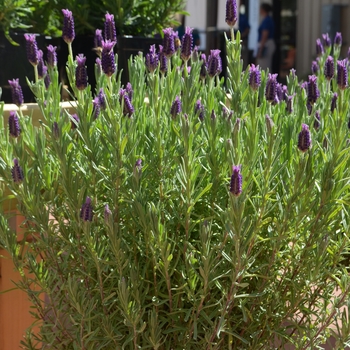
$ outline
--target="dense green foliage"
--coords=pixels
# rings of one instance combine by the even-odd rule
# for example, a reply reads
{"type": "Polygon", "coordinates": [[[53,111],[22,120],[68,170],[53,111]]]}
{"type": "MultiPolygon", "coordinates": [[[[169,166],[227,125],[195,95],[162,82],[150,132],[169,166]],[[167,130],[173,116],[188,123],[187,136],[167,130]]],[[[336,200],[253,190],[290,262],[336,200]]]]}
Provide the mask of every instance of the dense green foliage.
{"type": "MultiPolygon", "coordinates": [[[[0,120],[0,173],[9,191],[18,201],[18,211],[27,218],[23,226],[33,240],[18,241],[6,222],[9,214],[0,215],[0,243],[11,255],[18,270],[31,272],[17,285],[26,291],[36,307],[35,313],[41,328],[40,334],[28,333],[23,345],[27,349],[40,349],[36,342],[43,341],[52,349],[269,349],[291,343],[298,349],[316,349],[332,332],[328,326],[343,321],[337,336],[337,349],[341,349],[349,339],[349,322],[340,307],[348,304],[349,280],[346,258],[349,251],[349,170],[350,166],[348,134],[349,89],[339,91],[335,81],[330,84],[319,73],[320,96],[309,115],[306,105],[307,95],[292,72],[288,79],[288,93],[294,98],[294,111],[288,114],[284,100],[274,105],[267,102],[264,96],[267,75],[262,71],[262,84],[255,93],[248,84],[249,70],[243,72],[240,58],[240,37],[227,41],[228,66],[226,88],[218,77],[199,79],[202,60],[192,59],[190,74],[182,67],[178,52],[173,58],[167,75],[147,72],[141,54],[130,61],[131,83],[134,91],[132,101],[135,111],[131,117],[123,115],[124,106],[119,97],[120,75],[109,78],[98,72],[97,92],[103,86],[108,106],[94,120],[91,88],[75,92],[75,108],[80,120],[76,128],[72,128],[73,117],[59,106],[59,88],[56,69],[49,71],[52,82],[47,91],[42,80],[31,84],[44,117],[40,128],[33,128],[31,117],[20,114],[21,136],[16,139],[10,138],[4,120],[0,120]],[[232,165],[242,165],[243,191],[238,197],[229,192],[232,165]],[[297,148],[302,122],[310,126],[312,147],[304,153],[297,148]],[[94,213],[92,221],[82,221],[79,213],[87,195],[91,197],[94,213]],[[15,157],[24,171],[24,183],[15,184],[10,174],[15,157]],[[169,111],[177,95],[182,100],[182,112],[172,118],[169,111]],[[194,110],[198,98],[205,107],[204,121],[200,120],[194,110]],[[332,90],[339,92],[338,107],[330,113],[332,90]],[[321,115],[320,128],[313,128],[317,109],[321,115]],[[103,218],[106,203],[113,214],[103,218]],[[59,136],[51,130],[55,121],[59,127],[59,136]],[[274,125],[266,124],[266,113],[272,118],[274,125]],[[337,287],[341,296],[332,297],[337,287]],[[142,169],[135,164],[142,159],[142,169]]],[[[70,56],[67,70],[73,88],[75,63],[70,56]]]]}

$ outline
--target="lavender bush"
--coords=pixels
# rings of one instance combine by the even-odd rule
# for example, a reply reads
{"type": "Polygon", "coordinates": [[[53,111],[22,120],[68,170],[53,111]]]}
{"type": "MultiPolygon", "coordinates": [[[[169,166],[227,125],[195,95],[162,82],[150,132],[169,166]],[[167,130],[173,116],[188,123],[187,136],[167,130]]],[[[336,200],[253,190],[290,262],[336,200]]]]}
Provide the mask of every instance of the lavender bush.
{"type": "MultiPolygon", "coordinates": [[[[337,350],[349,344],[350,323],[343,307],[348,307],[350,282],[348,267],[349,241],[349,113],[348,62],[339,60],[340,45],[334,47],[333,60],[328,58],[331,48],[319,49],[319,58],[308,81],[301,85],[294,70],[289,74],[287,86],[279,84],[276,77],[253,65],[243,72],[241,58],[240,33],[235,37],[231,26],[231,38],[226,40],[228,68],[226,86],[220,77],[222,53],[214,49],[208,58],[192,50],[191,30],[187,28],[185,48],[173,49],[176,35],[170,28],[166,30],[166,41],[158,54],[153,46],[145,59],[141,54],[130,60],[130,83],[122,87],[113,51],[114,42],[104,38],[102,45],[102,63],[98,57],[96,65],[97,91],[91,91],[86,74],[84,58],[70,49],[67,70],[73,92],[74,113],[70,114],[60,106],[60,91],[54,51],[51,47],[46,76],[29,83],[44,117],[40,127],[33,127],[31,117],[23,114],[22,107],[7,120],[0,119],[0,174],[8,192],[18,203],[18,213],[24,216],[24,238],[20,242],[8,224],[9,214],[4,206],[0,221],[0,243],[10,254],[23,279],[18,284],[33,302],[38,334],[29,329],[21,345],[26,349],[124,349],[282,349],[287,343],[298,349],[316,349],[332,334],[336,334],[337,350]],[[331,104],[336,92],[336,105],[331,104]]],[[[233,23],[234,2],[227,17],[233,23]]]]}

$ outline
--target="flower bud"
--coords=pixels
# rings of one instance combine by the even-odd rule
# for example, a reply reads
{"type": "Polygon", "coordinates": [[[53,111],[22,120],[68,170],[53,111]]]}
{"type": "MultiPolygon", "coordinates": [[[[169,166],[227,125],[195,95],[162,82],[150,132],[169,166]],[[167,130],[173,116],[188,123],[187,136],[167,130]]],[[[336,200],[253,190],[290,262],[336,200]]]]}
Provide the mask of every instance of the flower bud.
{"type": "Polygon", "coordinates": [[[239,166],[233,166],[232,170],[233,172],[231,177],[230,186],[230,193],[234,195],[235,196],[239,196],[242,192],[242,176],[240,172],[241,168],[241,165],[237,165],[239,166]]]}
{"type": "Polygon", "coordinates": [[[348,84],[348,78],[347,63],[345,58],[344,60],[338,61],[337,64],[337,82],[339,89],[344,90],[347,88],[348,84]]]}
{"type": "Polygon", "coordinates": [[[36,66],[38,63],[38,49],[35,34],[24,34],[24,36],[26,40],[26,49],[28,61],[34,66],[36,66]]]}
{"type": "Polygon", "coordinates": [[[237,7],[237,3],[236,0],[227,0],[226,3],[226,15],[225,20],[227,24],[231,27],[232,27],[236,24],[238,17],[237,7]]]}
{"type": "Polygon", "coordinates": [[[105,16],[104,32],[106,41],[110,40],[116,44],[117,42],[116,30],[115,26],[114,15],[107,13],[105,16]]]}
{"type": "Polygon", "coordinates": [[[9,80],[8,83],[9,83],[11,88],[12,102],[19,107],[23,104],[24,101],[22,89],[20,85],[19,84],[19,79],[12,79],[14,80],[9,80]]]}
{"type": "Polygon", "coordinates": [[[334,93],[331,101],[331,112],[333,113],[336,108],[337,108],[337,104],[338,94],[336,93],[334,93]]]}
{"type": "Polygon", "coordinates": [[[172,119],[175,119],[177,115],[181,113],[182,107],[181,101],[179,97],[180,96],[176,96],[175,100],[172,104],[170,112],[172,119]]]}
{"type": "Polygon", "coordinates": [[[311,145],[311,136],[308,125],[304,124],[302,124],[302,129],[298,137],[298,147],[300,151],[305,152],[310,149],[311,145]]]}
{"type": "Polygon", "coordinates": [[[152,45],[150,48],[149,53],[146,54],[145,63],[146,66],[149,72],[153,72],[157,69],[159,60],[158,55],[157,56],[155,45],[152,45]]]}
{"type": "Polygon", "coordinates": [[[222,69],[222,61],[220,55],[221,50],[211,50],[208,59],[207,67],[208,73],[208,74],[212,79],[215,75],[219,75],[221,73],[222,69]]]}
{"type": "Polygon", "coordinates": [[[257,91],[261,84],[261,73],[259,67],[260,66],[255,66],[253,63],[250,67],[249,74],[249,85],[252,90],[257,91]]]}
{"type": "Polygon", "coordinates": [[[14,166],[12,167],[11,172],[14,183],[19,184],[22,182],[23,182],[24,178],[23,170],[22,169],[18,162],[18,159],[15,158],[13,161],[14,162],[14,166]]]}
{"type": "Polygon", "coordinates": [[[316,102],[320,95],[317,84],[317,77],[313,75],[311,76],[309,76],[309,80],[307,84],[307,95],[308,101],[312,104],[314,104],[316,102]]]}
{"type": "Polygon", "coordinates": [[[266,82],[265,94],[266,100],[272,103],[276,101],[277,93],[277,74],[273,74],[269,73],[267,83],[266,82]]]}
{"type": "Polygon", "coordinates": [[[72,43],[75,37],[74,20],[72,13],[72,12],[67,9],[63,9],[62,12],[64,16],[64,20],[63,24],[62,35],[63,39],[67,44],[72,43]]]}
{"type": "Polygon", "coordinates": [[[329,81],[333,78],[334,74],[334,61],[332,56],[328,56],[325,63],[324,69],[324,73],[327,80],[329,81]]]}
{"type": "Polygon", "coordinates": [[[175,34],[172,28],[165,28],[167,29],[163,29],[164,36],[163,45],[163,51],[166,57],[171,57],[175,52],[175,34]]]}
{"type": "Polygon", "coordinates": [[[15,111],[11,111],[9,115],[8,124],[9,132],[10,136],[14,137],[15,138],[19,137],[21,133],[21,130],[20,126],[19,119],[16,112],[15,111]]]}
{"type": "Polygon", "coordinates": [[[334,46],[341,47],[342,45],[342,34],[340,32],[336,32],[334,40],[334,46]]]}
{"type": "Polygon", "coordinates": [[[57,47],[55,46],[49,45],[47,48],[47,63],[48,67],[52,68],[56,66],[57,66],[57,55],[56,51],[57,47]]]}
{"type": "Polygon", "coordinates": [[[192,33],[193,29],[188,27],[186,27],[185,32],[182,38],[181,53],[181,59],[185,60],[183,61],[187,61],[190,59],[192,52],[193,40],[192,33]]]}
{"type": "Polygon", "coordinates": [[[107,41],[102,41],[102,56],[101,63],[103,72],[109,77],[113,75],[114,74],[116,70],[115,63],[115,59],[113,49],[115,43],[114,41],[106,40],[107,41]]]}
{"type": "Polygon", "coordinates": [[[86,197],[86,200],[82,207],[80,211],[80,218],[84,221],[86,222],[89,221],[91,222],[93,217],[93,208],[91,203],[91,199],[90,197],[86,197]]]}
{"type": "Polygon", "coordinates": [[[77,65],[75,73],[76,82],[76,86],[78,90],[83,90],[87,87],[88,83],[87,74],[87,70],[85,65],[86,59],[83,54],[80,54],[76,57],[77,65]]]}

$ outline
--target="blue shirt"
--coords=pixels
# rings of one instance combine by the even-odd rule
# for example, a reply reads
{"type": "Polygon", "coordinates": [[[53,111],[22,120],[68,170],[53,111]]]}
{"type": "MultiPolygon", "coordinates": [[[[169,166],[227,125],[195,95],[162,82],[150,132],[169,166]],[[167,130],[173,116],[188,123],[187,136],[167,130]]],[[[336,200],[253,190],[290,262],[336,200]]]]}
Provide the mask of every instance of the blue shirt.
{"type": "Polygon", "coordinates": [[[261,40],[262,32],[265,30],[267,30],[269,34],[268,35],[268,39],[274,39],[275,29],[274,23],[272,17],[270,16],[266,16],[261,23],[258,29],[258,42],[262,41],[261,40]]]}
{"type": "Polygon", "coordinates": [[[247,16],[243,14],[240,13],[239,16],[239,30],[242,34],[247,28],[251,28],[250,27],[247,16]]]}

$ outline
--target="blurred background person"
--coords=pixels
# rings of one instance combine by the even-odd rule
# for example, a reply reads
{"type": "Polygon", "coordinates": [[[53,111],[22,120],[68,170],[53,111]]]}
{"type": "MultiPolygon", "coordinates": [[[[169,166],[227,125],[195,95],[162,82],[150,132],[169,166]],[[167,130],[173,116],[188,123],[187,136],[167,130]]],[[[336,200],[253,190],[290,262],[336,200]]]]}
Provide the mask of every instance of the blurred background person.
{"type": "Polygon", "coordinates": [[[256,62],[263,70],[268,68],[271,73],[272,70],[272,63],[273,55],[276,49],[275,38],[275,27],[273,19],[270,14],[272,9],[271,5],[267,3],[262,3],[260,7],[260,11],[261,21],[260,25],[258,29],[258,45],[256,58],[256,62]]]}

